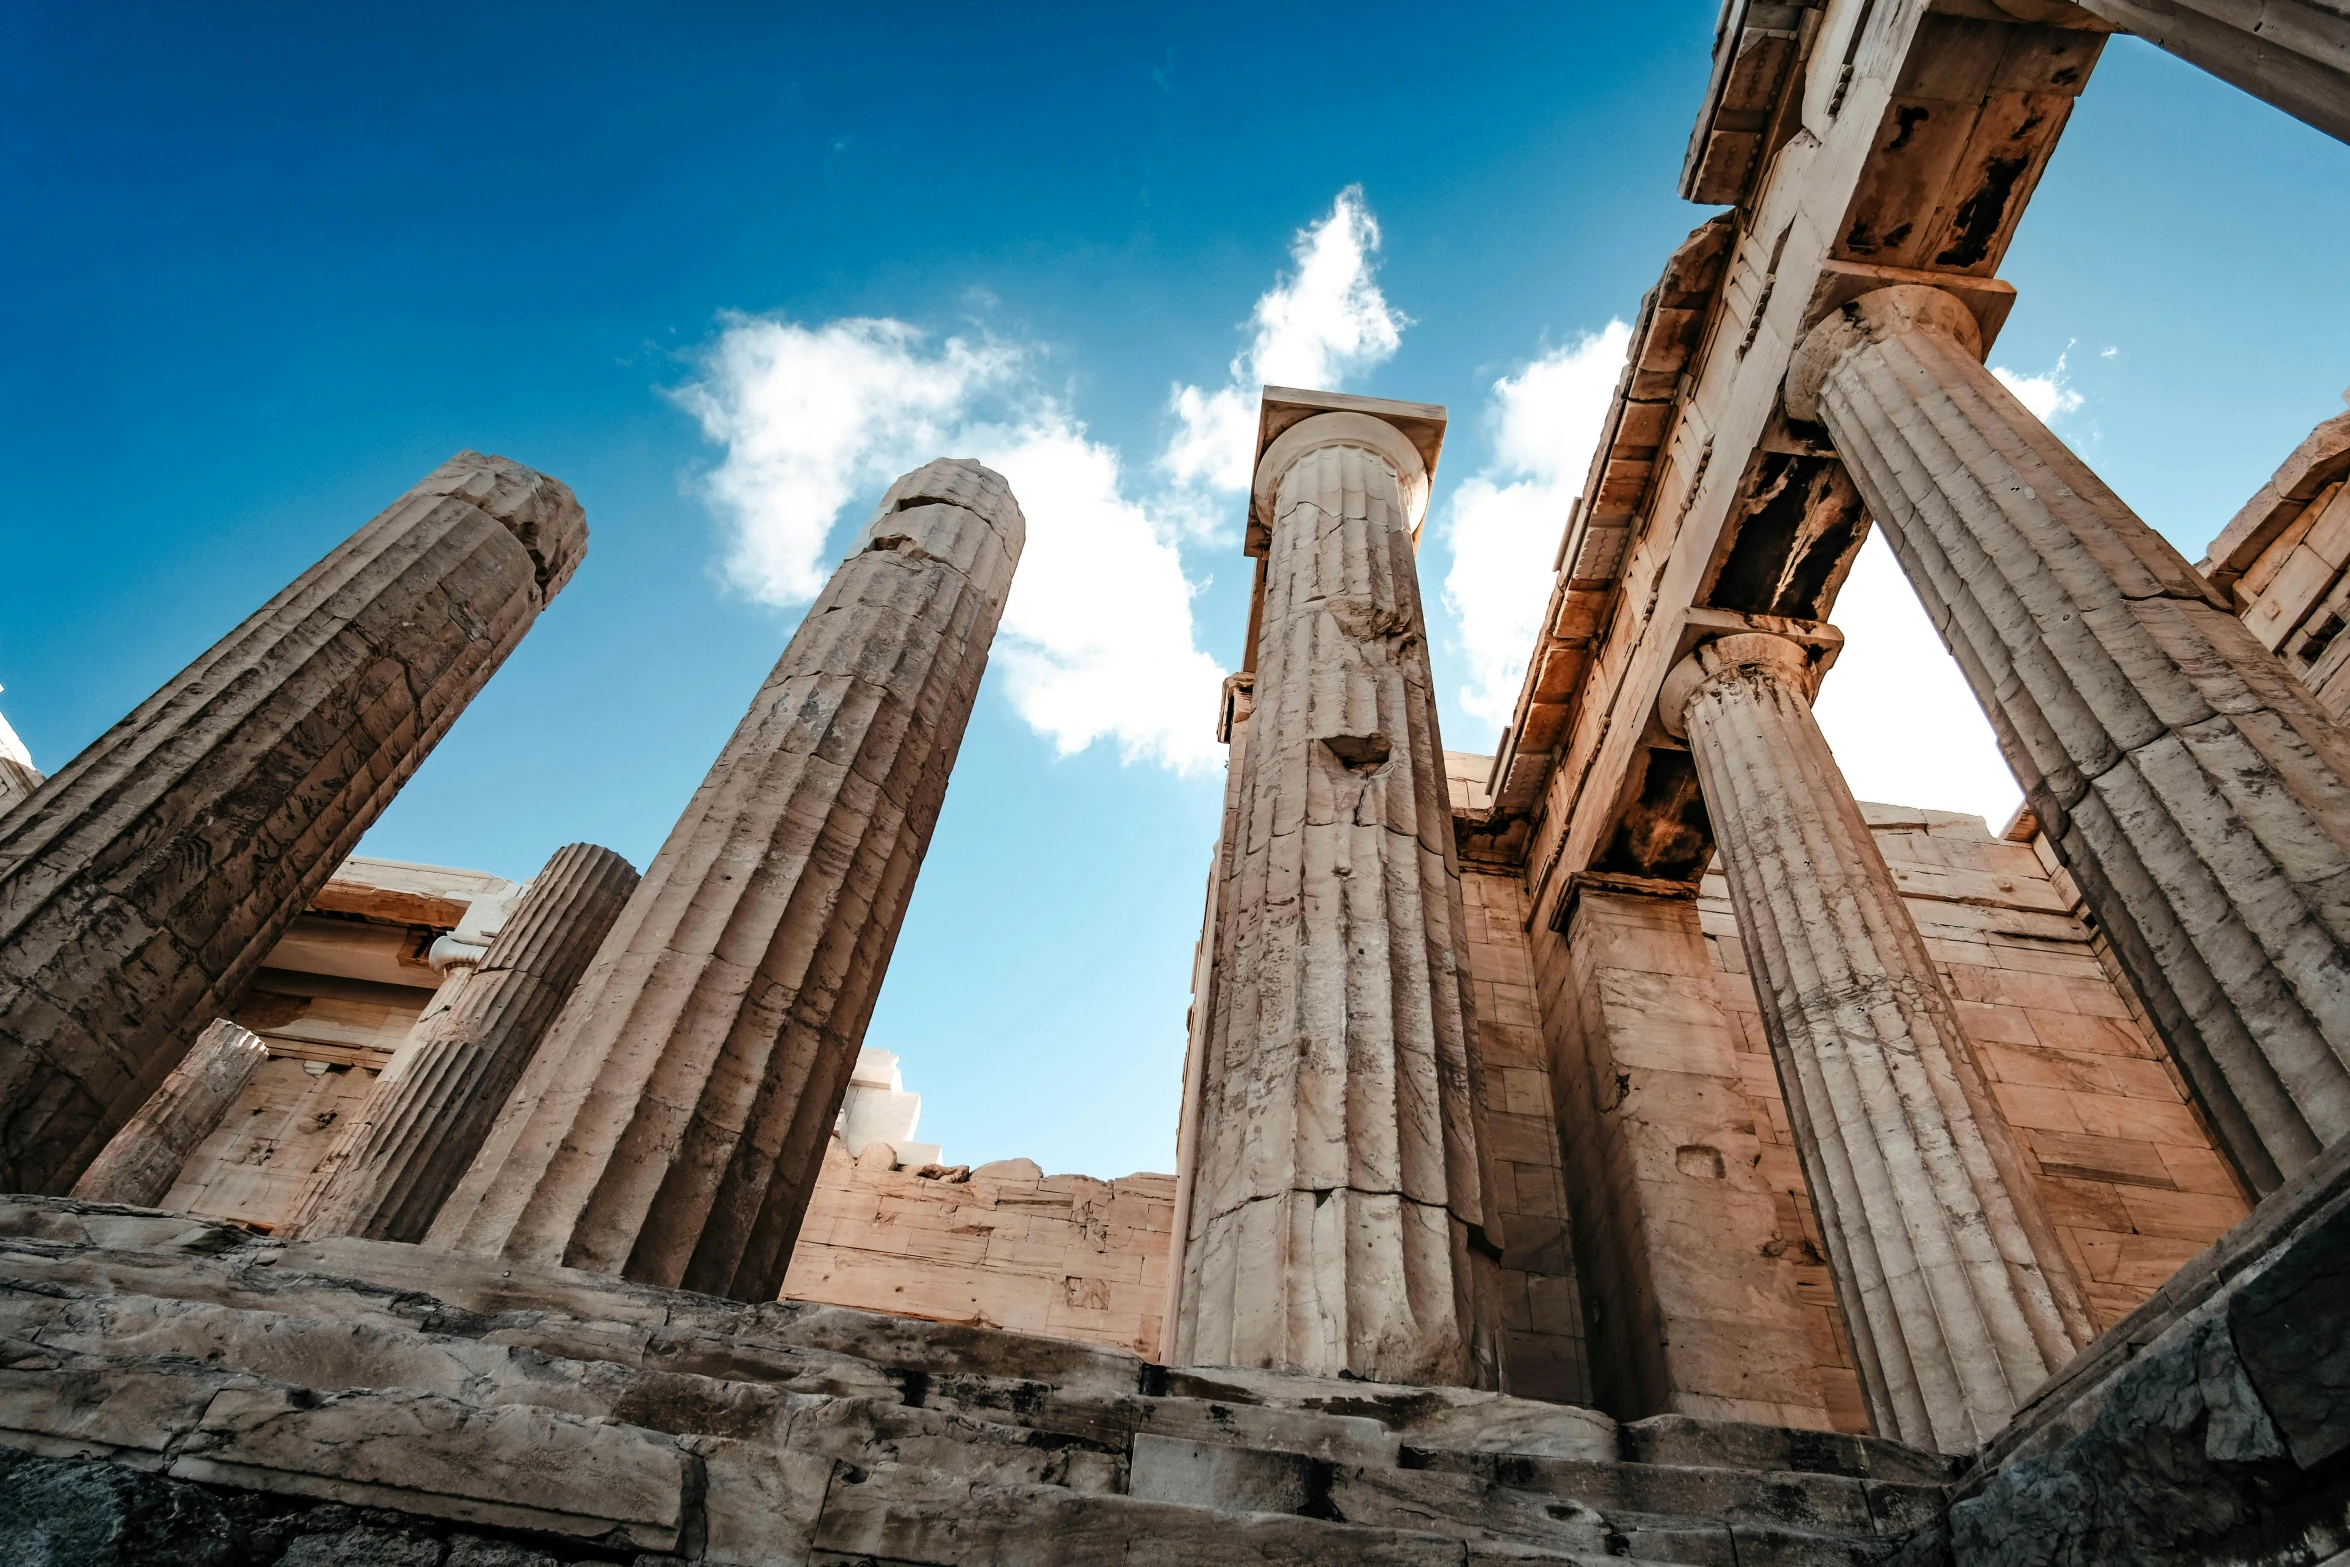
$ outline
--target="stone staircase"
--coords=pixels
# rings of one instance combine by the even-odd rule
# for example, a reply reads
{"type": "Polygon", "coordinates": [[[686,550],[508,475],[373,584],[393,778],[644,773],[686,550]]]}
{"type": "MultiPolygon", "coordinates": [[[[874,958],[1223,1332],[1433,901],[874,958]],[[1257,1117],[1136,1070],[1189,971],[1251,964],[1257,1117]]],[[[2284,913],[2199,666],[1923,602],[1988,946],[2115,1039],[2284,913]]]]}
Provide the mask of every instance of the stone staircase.
{"type": "Polygon", "coordinates": [[[537,1567],[554,1562],[1200,1564],[1342,1560],[1367,1564],[1642,1561],[1756,1567],[1887,1562],[1944,1515],[1944,1460],[1884,1441],[1668,1416],[1622,1425],[1590,1410],[1456,1389],[1422,1389],[1214,1368],[1161,1368],[1099,1346],[796,1303],[748,1305],[581,1274],[357,1241],[283,1244],[239,1228],[156,1212],[29,1197],[0,1197],[0,1447],[24,1454],[0,1480],[0,1558],[66,1564],[147,1561],[119,1541],[198,1567],[217,1538],[226,1562],[537,1567]]]}

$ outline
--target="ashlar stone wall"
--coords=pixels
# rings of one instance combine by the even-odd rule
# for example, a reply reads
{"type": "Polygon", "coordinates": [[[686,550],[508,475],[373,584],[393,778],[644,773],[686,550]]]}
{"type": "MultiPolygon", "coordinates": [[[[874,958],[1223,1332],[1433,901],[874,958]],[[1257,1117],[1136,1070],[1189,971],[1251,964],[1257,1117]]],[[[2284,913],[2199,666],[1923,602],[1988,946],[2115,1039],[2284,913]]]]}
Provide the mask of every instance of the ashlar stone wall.
{"type": "Polygon", "coordinates": [[[832,1141],[783,1286],[782,1297],[1116,1346],[1148,1358],[1158,1355],[1172,1230],[1174,1176],[1144,1173],[1108,1182],[1081,1175],[1046,1175],[1031,1160],[1014,1159],[968,1168],[893,1169],[878,1160],[858,1161],[832,1141]]]}
{"type": "Polygon", "coordinates": [[[1590,1388],[1581,1303],[1577,1295],[1564,1174],[1527,934],[1524,883],[1513,873],[1486,873],[1464,865],[1462,877],[1466,940],[1482,1057],[1483,1135],[1502,1240],[1501,1317],[1504,1391],[1522,1397],[1588,1404],[1590,1388]]]}

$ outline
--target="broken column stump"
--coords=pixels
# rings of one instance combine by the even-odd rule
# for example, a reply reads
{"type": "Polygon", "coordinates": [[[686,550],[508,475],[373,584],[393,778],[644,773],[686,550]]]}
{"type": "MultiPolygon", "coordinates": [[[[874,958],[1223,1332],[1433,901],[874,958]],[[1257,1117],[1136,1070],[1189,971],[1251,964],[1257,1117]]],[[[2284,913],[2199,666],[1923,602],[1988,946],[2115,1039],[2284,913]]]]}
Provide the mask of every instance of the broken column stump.
{"type": "Polygon", "coordinates": [[[443,1010],[426,1013],[375,1086],[363,1110],[297,1201],[288,1233],[317,1238],[340,1235],[418,1242],[480,1149],[500,1109],[638,883],[637,874],[621,855],[596,845],[572,844],[555,851],[443,1010]]]}
{"type": "Polygon", "coordinates": [[[170,1190],[190,1155],[217,1127],[268,1053],[262,1039],[234,1022],[219,1018],[206,1028],[178,1066],[106,1146],[74,1185],[71,1195],[80,1200],[148,1207],[158,1205],[170,1190]]]}

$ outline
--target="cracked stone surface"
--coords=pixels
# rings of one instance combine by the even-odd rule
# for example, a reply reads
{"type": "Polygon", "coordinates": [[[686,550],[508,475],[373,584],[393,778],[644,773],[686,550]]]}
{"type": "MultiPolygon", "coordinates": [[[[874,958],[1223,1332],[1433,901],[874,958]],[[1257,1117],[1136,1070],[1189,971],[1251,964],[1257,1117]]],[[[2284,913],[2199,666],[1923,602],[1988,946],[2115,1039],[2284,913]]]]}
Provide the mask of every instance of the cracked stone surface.
{"type": "Polygon", "coordinates": [[[2234,615],[2212,587],[1984,369],[1974,319],[1951,296],[1904,285],[1865,295],[1815,327],[1797,354],[1786,385],[1790,413],[1822,421],[1990,720],[2028,799],[2244,1175],[2265,1192],[2350,1130],[2350,737],[2234,615]]]}
{"type": "Polygon", "coordinates": [[[1810,708],[1813,675],[1805,648],[1780,635],[1732,634],[1701,645],[1666,681],[1662,717],[1689,740],[1804,1167],[1876,1428],[1916,1444],[1964,1454],[1999,1431],[2022,1401],[2092,1336],[2087,1312],[2017,1147],[1984,1084],[1941,978],[1810,708]]]}
{"type": "Polygon", "coordinates": [[[179,1215],[51,1198],[0,1197],[0,1559],[92,1567],[169,1560],[196,1564],[430,1563],[432,1567],[551,1567],[558,1563],[920,1563],[943,1567],[1119,1561],[1181,1567],[1335,1560],[1440,1564],[1633,1561],[1835,1567],[1888,1561],[1910,1535],[1941,1523],[1948,1461],[1892,1442],[1669,1415],[1624,1426],[1594,1411],[1458,1387],[1416,1387],[1233,1368],[1158,1366],[1103,1346],[789,1302],[739,1303],[595,1274],[346,1238],[293,1243],[179,1215]]]}
{"type": "Polygon", "coordinates": [[[348,1134],[337,1142],[298,1203],[289,1228],[294,1234],[418,1241],[477,1154],[496,1116],[639,881],[635,870],[616,852],[595,845],[574,844],[559,848],[540,871],[446,1009],[429,1010],[377,1083],[348,1134]]]}
{"type": "Polygon", "coordinates": [[[1024,541],[1024,519],[1002,478],[971,460],[940,459],[897,480],[813,605],[561,1012],[427,1238],[434,1248],[586,1269],[758,1301],[777,1295],[935,822],[1024,541]]]}
{"type": "Polygon", "coordinates": [[[1952,1510],[1949,1541],[1957,1567],[2060,1567],[2115,1562],[2171,1567],[2210,1563],[2327,1563],[2350,1552],[2350,1399],[2343,1344],[2350,1341],[2350,1209],[2337,1178],[2314,1222],[2284,1236],[2263,1263],[2170,1323],[2107,1385],[2074,1398],[2090,1412],[2076,1436],[1986,1475],[1952,1510]]]}
{"type": "Polygon", "coordinates": [[[65,1190],[172,1070],[210,1019],[226,1013],[268,953],[566,581],[585,552],[586,522],[563,484],[505,459],[465,451],[449,461],[320,561],[51,777],[33,803],[0,819],[0,1189],[65,1190]]]}
{"type": "Polygon", "coordinates": [[[1496,1373],[1490,1316],[1492,1248],[1476,1119],[1475,1020],[1462,927],[1463,905],[1404,489],[1420,477],[1412,451],[1363,414],[1324,414],[1294,427],[1268,454],[1257,484],[1275,497],[1254,692],[1220,888],[1214,1008],[1205,1043],[1176,1355],[1185,1360],[1411,1382],[1491,1385],[1496,1373]]]}

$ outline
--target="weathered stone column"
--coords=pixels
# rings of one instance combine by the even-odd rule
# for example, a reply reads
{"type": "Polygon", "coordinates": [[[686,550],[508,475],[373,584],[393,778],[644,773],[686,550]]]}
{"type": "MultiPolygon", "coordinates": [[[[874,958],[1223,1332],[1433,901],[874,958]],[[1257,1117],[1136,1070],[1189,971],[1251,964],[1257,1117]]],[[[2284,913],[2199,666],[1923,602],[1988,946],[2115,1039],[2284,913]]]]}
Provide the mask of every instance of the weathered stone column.
{"type": "Polygon", "coordinates": [[[2245,1176],[2267,1191],[2350,1127],[2350,738],[2187,564],[1983,368],[1974,319],[1938,290],[1904,285],[1863,296],[1812,329],[1786,383],[1790,413],[1822,420],[1992,723],[2034,810],[2245,1176]]]}
{"type": "Polygon", "coordinates": [[[1658,708],[1668,730],[1688,736],[1809,1185],[1828,1247],[1872,1416],[1881,1434],[1951,1453],[1972,1451],[2092,1335],[2084,1306],[2008,1129],[1985,1088],[1934,964],[1809,708],[1814,677],[1806,649],[1783,636],[1738,633],[1704,644],[1669,675],[1658,708]]]}
{"type": "Polygon", "coordinates": [[[106,1146],[74,1185],[70,1195],[81,1200],[153,1207],[170,1191],[192,1151],[215,1130],[268,1053],[259,1037],[227,1019],[218,1019],[205,1029],[180,1063],[106,1146]]]}
{"type": "Polygon", "coordinates": [[[777,1295],[948,780],[1024,540],[1024,519],[1000,476],[970,460],[939,460],[897,480],[820,596],[645,876],[427,1237],[432,1246],[570,1266],[747,1300],[777,1295]]]}
{"type": "Polygon", "coordinates": [[[1201,935],[1195,948],[1191,1007],[1187,1015],[1187,1047],[1177,1128],[1176,1189],[1172,1219],[1175,1253],[1170,1259],[1160,1327],[1159,1358],[1164,1363],[1178,1362],[1186,1280],[1185,1254],[1196,1185],[1206,1053],[1217,1005],[1222,950],[1219,896],[1228,883],[1239,833],[1241,791],[1255,675],[1245,670],[1226,677],[1220,697],[1217,736],[1227,747],[1227,774],[1219,833],[1208,874],[1201,935]]]}
{"type": "Polygon", "coordinates": [[[574,844],[558,849],[531,884],[477,962],[469,959],[423,1017],[375,1086],[363,1111],[327,1158],[297,1203],[287,1233],[308,1238],[342,1235],[407,1242],[422,1240],[441,1205],[478,1153],[500,1109],[639,881],[624,857],[598,845],[574,844]]]}
{"type": "Polygon", "coordinates": [[[1185,1362],[1276,1368],[1406,1383],[1492,1385],[1498,1372],[1474,1270],[1492,1267],[1475,1108],[1474,1018],[1462,932],[1462,904],[1411,532],[1427,492],[1423,458],[1392,424],[1364,411],[1315,414],[1275,437],[1257,467],[1257,494],[1270,528],[1253,705],[1233,830],[1240,833],[1218,901],[1222,949],[1206,1051],[1177,1352],[1185,1362]]]}
{"type": "Polygon", "coordinates": [[[179,1060],[203,1022],[228,1009],[263,959],[571,574],[586,549],[585,518],[566,486],[511,461],[469,452],[454,457],[318,563],[48,780],[35,802],[0,821],[0,1189],[64,1190],[179,1060]]]}

